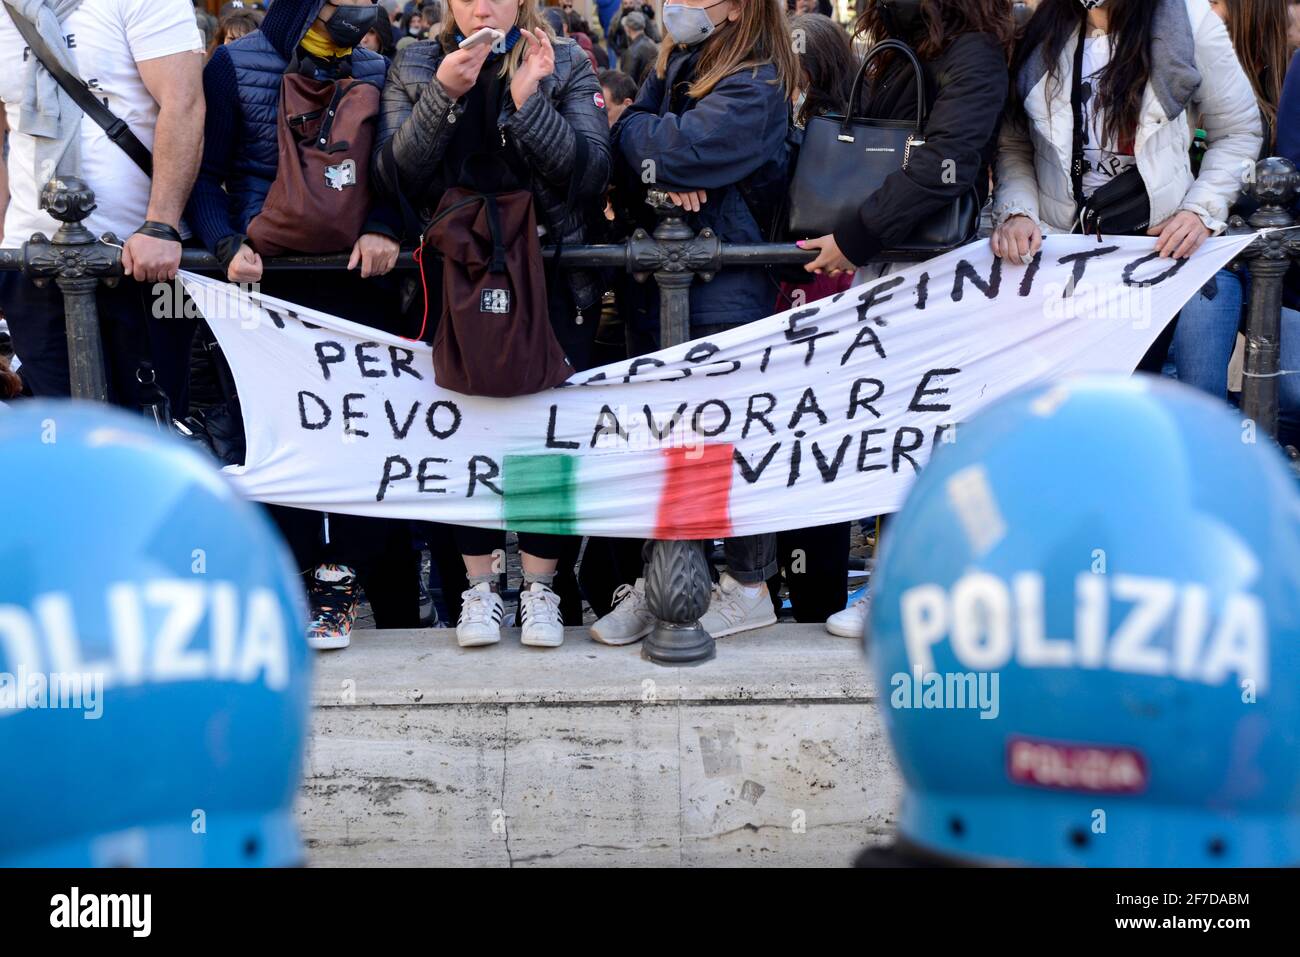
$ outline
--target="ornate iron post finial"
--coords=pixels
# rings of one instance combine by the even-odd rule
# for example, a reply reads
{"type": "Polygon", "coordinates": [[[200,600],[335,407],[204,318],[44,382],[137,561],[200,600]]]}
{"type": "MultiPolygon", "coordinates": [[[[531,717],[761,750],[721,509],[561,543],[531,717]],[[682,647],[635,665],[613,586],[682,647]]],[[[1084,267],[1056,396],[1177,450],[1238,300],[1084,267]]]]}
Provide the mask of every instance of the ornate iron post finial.
{"type": "Polygon", "coordinates": [[[101,278],[112,285],[121,273],[120,249],[97,240],[82,222],[96,207],[94,192],[83,180],[75,177],[52,178],[41,191],[40,206],[62,224],[51,241],[38,232],[24,245],[24,273],[39,286],[45,286],[53,278],[63,293],[71,388],[73,398],[107,402],[108,393],[95,291],[101,278]]]}

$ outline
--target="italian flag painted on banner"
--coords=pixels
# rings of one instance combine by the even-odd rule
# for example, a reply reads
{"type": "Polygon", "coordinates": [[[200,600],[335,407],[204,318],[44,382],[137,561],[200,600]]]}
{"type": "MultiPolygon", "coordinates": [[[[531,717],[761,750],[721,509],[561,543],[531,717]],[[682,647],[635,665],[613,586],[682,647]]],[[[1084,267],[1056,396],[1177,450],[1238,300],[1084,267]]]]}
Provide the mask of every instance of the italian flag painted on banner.
{"type": "MultiPolygon", "coordinates": [[[[727,537],[731,532],[730,503],[733,475],[733,446],[729,443],[690,448],[667,448],[658,453],[662,469],[662,484],[656,510],[654,538],[691,540],[727,537]]],[[[610,495],[610,490],[594,487],[582,489],[581,476],[583,457],[560,454],[504,456],[502,483],[505,525],[511,530],[560,535],[581,534],[577,519],[583,494],[610,495]]]]}

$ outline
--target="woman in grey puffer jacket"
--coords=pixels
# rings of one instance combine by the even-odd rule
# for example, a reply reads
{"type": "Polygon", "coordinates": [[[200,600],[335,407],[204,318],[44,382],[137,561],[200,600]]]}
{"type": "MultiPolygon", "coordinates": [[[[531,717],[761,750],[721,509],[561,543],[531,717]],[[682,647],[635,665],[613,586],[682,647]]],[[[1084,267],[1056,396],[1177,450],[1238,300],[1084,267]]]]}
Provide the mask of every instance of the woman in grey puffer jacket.
{"type": "MultiPolygon", "coordinates": [[[[549,239],[566,245],[586,242],[587,228],[583,211],[603,196],[611,173],[608,125],[599,82],[581,48],[571,41],[550,36],[530,0],[451,0],[440,36],[407,46],[396,56],[387,78],[377,136],[373,178],[381,192],[405,198],[426,225],[443,191],[454,184],[441,175],[450,146],[464,140],[465,115],[476,86],[491,70],[481,68],[487,63],[499,68],[503,55],[508,61],[496,126],[489,135],[501,135],[530,172],[539,223],[548,230],[549,239]],[[456,50],[464,35],[457,24],[463,17],[471,34],[491,22],[493,14],[505,21],[506,38],[498,44],[456,50]],[[575,170],[580,135],[587,143],[584,166],[575,170]],[[536,47],[539,65],[529,70],[523,54],[536,47]],[[571,178],[576,176],[574,208],[567,208],[571,178]],[[543,61],[549,63],[550,72],[533,77],[543,61]],[[530,85],[529,95],[515,103],[516,93],[530,85]],[[545,32],[545,49],[530,29],[545,32]]],[[[594,274],[579,270],[567,276],[579,310],[599,301],[602,291],[594,274]]]]}
{"type": "MultiPolygon", "coordinates": [[[[605,191],[611,170],[608,126],[600,85],[584,52],[572,41],[554,38],[540,18],[533,0],[451,0],[440,37],[406,47],[394,60],[384,92],[373,177],[379,190],[404,199],[426,225],[445,190],[461,185],[484,193],[526,188],[532,192],[539,226],[548,233],[544,243],[581,244],[587,236],[585,212],[605,191]],[[502,32],[502,40],[459,49],[459,42],[488,26],[502,32]]],[[[519,611],[522,644],[552,648],[564,640],[559,598],[551,586],[563,559],[567,580],[581,539],[521,531],[518,536],[523,574],[519,611]]],[[[453,526],[450,531],[464,562],[469,587],[462,593],[456,639],[464,647],[497,643],[504,614],[495,555],[504,554],[504,532],[453,526]]],[[[602,290],[592,274],[562,269],[546,263],[547,311],[558,341],[575,370],[589,367],[602,290]]],[[[580,602],[566,602],[574,621],[580,623],[580,602]]]]}

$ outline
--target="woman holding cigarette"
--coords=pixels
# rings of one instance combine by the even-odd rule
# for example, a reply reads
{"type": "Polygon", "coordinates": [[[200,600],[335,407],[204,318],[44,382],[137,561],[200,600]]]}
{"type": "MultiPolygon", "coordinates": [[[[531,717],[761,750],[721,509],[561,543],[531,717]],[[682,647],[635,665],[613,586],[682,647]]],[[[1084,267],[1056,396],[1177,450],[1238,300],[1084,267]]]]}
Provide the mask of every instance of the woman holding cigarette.
{"type": "MultiPolygon", "coordinates": [[[[462,186],[489,193],[505,188],[530,190],[545,244],[581,244],[587,239],[586,209],[605,194],[610,168],[608,126],[599,82],[580,46],[553,36],[540,18],[534,0],[450,0],[440,36],[405,47],[395,58],[384,93],[374,170],[377,187],[416,211],[424,228],[446,189],[462,186]]],[[[527,645],[554,647],[564,640],[559,598],[551,587],[560,558],[571,566],[580,541],[567,536],[519,533],[524,582],[520,598],[521,641],[527,645]]],[[[492,554],[504,548],[503,533],[455,526],[451,532],[464,559],[469,588],[463,593],[457,635],[462,647],[499,642],[504,609],[496,590],[500,570],[492,554]]],[[[557,339],[575,371],[589,367],[602,290],[594,274],[546,263],[548,314],[557,339]]]]}

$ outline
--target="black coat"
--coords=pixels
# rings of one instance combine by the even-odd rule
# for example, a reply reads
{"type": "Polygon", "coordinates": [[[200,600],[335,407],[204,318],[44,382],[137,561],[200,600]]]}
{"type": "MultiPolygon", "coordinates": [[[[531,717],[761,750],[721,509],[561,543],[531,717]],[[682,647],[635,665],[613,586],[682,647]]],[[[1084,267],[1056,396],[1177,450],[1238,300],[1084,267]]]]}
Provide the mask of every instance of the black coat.
{"type": "MultiPolygon", "coordinates": [[[[588,230],[586,207],[602,198],[610,177],[611,161],[608,126],[598,80],[583,50],[570,39],[553,39],[555,71],[541,81],[538,91],[517,111],[509,95],[505,95],[498,125],[535,175],[532,188],[540,221],[552,231],[552,238],[567,246],[586,242],[588,230]],[[579,169],[577,137],[586,140],[586,160],[579,169]],[[571,186],[577,202],[569,204],[571,186]]],[[[405,197],[426,223],[441,196],[440,167],[464,110],[463,100],[453,100],[435,77],[446,52],[437,40],[410,44],[395,57],[384,89],[372,177],[382,196],[405,197]]],[[[571,270],[568,277],[579,308],[585,308],[602,295],[595,276],[586,270],[571,270]]]]}
{"type": "MultiPolygon", "coordinates": [[[[1009,72],[1003,49],[995,37],[982,33],[960,35],[939,58],[923,62],[929,109],[924,145],[912,150],[908,169],[895,171],[876,192],[865,198],[855,213],[845,217],[833,231],[837,245],[852,263],[863,264],[908,236],[926,217],[955,201],[974,184],[984,200],[988,192],[988,170],[994,156],[1000,123],[1009,90],[1009,72]]],[[[915,73],[908,62],[897,58],[864,96],[856,115],[885,119],[914,119],[916,94],[915,73]]]]}

